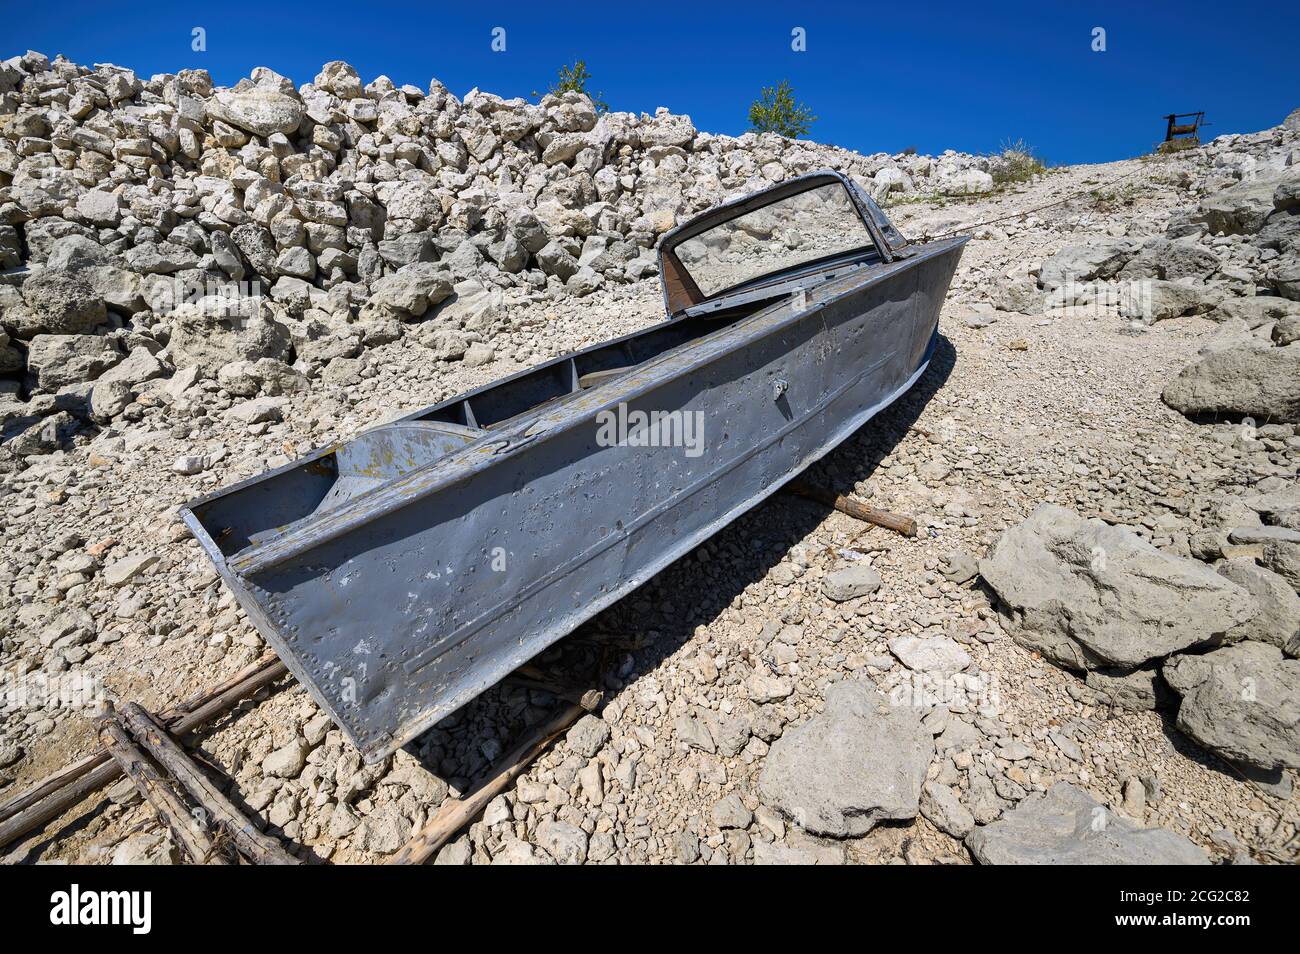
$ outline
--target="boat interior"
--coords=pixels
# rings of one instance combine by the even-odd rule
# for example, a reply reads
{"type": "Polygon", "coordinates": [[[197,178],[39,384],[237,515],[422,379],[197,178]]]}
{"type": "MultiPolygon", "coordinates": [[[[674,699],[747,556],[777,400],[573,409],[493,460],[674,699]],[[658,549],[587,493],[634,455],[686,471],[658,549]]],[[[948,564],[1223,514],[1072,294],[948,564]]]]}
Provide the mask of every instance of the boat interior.
{"type": "Polygon", "coordinates": [[[226,556],[284,532],[297,522],[343,505],[358,496],[460,448],[498,428],[555,401],[610,381],[673,349],[726,328],[802,288],[864,268],[879,261],[873,249],[862,249],[851,255],[843,255],[730,290],[661,324],[555,359],[358,435],[352,440],[195,504],[192,512],[226,556]],[[260,499],[251,507],[250,495],[260,499]]]}
{"type": "Polygon", "coordinates": [[[505,424],[554,400],[608,381],[655,357],[731,325],[810,284],[814,274],[819,283],[871,264],[864,255],[811,269],[801,269],[797,275],[720,296],[673,319],[647,329],[556,359],[418,413],[410,419],[457,424],[474,428],[490,429],[505,424]]]}

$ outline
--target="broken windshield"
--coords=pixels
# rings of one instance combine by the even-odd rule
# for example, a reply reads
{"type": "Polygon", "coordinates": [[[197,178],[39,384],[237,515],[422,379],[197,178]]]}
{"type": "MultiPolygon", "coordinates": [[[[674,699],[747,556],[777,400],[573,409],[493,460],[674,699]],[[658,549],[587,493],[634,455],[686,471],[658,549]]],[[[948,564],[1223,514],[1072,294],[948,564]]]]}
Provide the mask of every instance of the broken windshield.
{"type": "Polygon", "coordinates": [[[762,276],[828,257],[874,246],[871,237],[843,183],[836,181],[787,197],[727,221],[675,246],[674,253],[706,298],[762,276]]]}

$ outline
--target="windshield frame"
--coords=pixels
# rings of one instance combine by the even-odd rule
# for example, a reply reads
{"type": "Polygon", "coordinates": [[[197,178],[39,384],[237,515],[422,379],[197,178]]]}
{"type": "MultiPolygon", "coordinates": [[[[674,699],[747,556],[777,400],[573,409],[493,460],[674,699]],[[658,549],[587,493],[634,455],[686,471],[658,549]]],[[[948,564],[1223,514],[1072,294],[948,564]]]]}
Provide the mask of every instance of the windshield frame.
{"type": "Polygon", "coordinates": [[[718,206],[667,233],[660,242],[660,273],[666,313],[671,316],[694,306],[723,297],[740,289],[754,286],[785,272],[816,267],[816,260],[761,273],[707,295],[703,293],[676,254],[676,249],[685,242],[730,221],[802,193],[838,183],[845,189],[855,213],[866,229],[871,243],[842,251],[825,258],[833,260],[874,251],[882,262],[891,262],[905,254],[906,241],[893,227],[874,201],[847,176],[832,170],[824,170],[785,181],[777,185],[718,206]]]}

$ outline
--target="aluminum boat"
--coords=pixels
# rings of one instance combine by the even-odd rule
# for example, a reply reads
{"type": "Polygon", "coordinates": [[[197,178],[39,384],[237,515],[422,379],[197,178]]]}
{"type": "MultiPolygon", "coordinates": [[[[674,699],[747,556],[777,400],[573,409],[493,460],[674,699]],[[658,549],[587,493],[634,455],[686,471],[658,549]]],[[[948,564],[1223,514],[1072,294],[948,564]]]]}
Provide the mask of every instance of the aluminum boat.
{"type": "Polygon", "coordinates": [[[414,738],[778,490],[910,388],[925,371],[936,343],[938,316],[966,238],[909,244],[865,191],[843,174],[827,171],[806,175],[712,209],[663,236],[658,250],[666,320],[647,329],[552,360],[405,417],[188,504],[181,515],[264,638],[370,762],[414,738]]]}

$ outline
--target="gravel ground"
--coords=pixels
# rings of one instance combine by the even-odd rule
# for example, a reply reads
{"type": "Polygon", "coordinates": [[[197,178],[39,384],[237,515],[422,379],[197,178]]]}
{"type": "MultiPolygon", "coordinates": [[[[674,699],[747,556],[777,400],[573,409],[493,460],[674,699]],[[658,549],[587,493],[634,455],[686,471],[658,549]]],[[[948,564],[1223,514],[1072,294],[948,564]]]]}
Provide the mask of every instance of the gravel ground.
{"type": "MultiPolygon", "coordinates": [[[[1281,472],[1277,459],[1233,444],[1230,428],[1194,424],[1161,403],[1160,390],[1217,327],[1201,317],[1178,318],[1138,330],[1108,309],[1069,309],[1050,316],[988,311],[1001,283],[1082,236],[1160,234],[1171,214],[1187,209],[1183,158],[1070,167],[970,203],[909,202],[890,211],[909,236],[969,224],[973,233],[942,315],[940,352],[917,387],[817,466],[813,480],[916,517],[922,532],[909,540],[798,498],[778,494],[539,658],[538,665],[576,683],[588,672],[608,693],[602,717],[583,720],[438,858],[446,863],[546,861],[743,863],[785,851],[804,861],[969,863],[967,849],[925,817],[879,826],[862,838],[834,842],[805,835],[759,803],[756,780],[772,740],[820,709],[826,684],[852,675],[889,689],[907,676],[888,644],[899,636],[947,634],[971,656],[969,702],[950,701],[929,776],[972,798],[989,787],[1004,807],[1065,779],[1140,822],[1182,833],[1220,859],[1247,850],[1257,861],[1296,861],[1297,807],[1281,787],[1255,784],[1181,735],[1167,714],[1112,709],[1076,676],[1042,660],[1008,638],[979,578],[958,585],[942,576],[949,554],[983,555],[999,533],[1047,500],[1126,526],[1158,546],[1183,551],[1215,497],[1281,472]],[[847,553],[877,569],[883,585],[869,597],[836,604],[822,594],[822,579],[847,553]],[[1012,221],[980,225],[1082,192],[1086,197],[1012,221]],[[791,690],[770,702],[753,684],[755,671],[791,690]]],[[[264,652],[262,643],[175,517],[178,504],[397,415],[559,354],[658,321],[662,304],[653,278],[574,300],[513,302],[510,333],[485,366],[447,365],[407,339],[366,351],[356,378],[290,396],[283,423],[237,426],[222,418],[223,396],[115,425],[91,443],[41,458],[6,480],[0,607],[20,636],[52,644],[80,627],[86,635],[63,650],[64,665],[100,680],[107,691],[158,710],[226,677],[264,652]],[[107,567],[131,555],[157,558],[123,583],[75,577],[70,559],[88,548],[107,567]],[[173,472],[172,461],[183,455],[210,455],[210,467],[191,477],[173,472]]],[[[396,850],[442,799],[460,793],[527,725],[545,717],[554,701],[528,690],[498,686],[385,763],[366,768],[302,689],[287,684],[244,705],[200,741],[201,755],[234,780],[237,796],[306,857],[340,863],[375,861],[396,850]]],[[[11,850],[7,861],[165,861],[175,857],[150,809],[121,784],[11,850]]],[[[32,708],[0,796],[10,796],[94,746],[84,710],[32,708]]]]}

